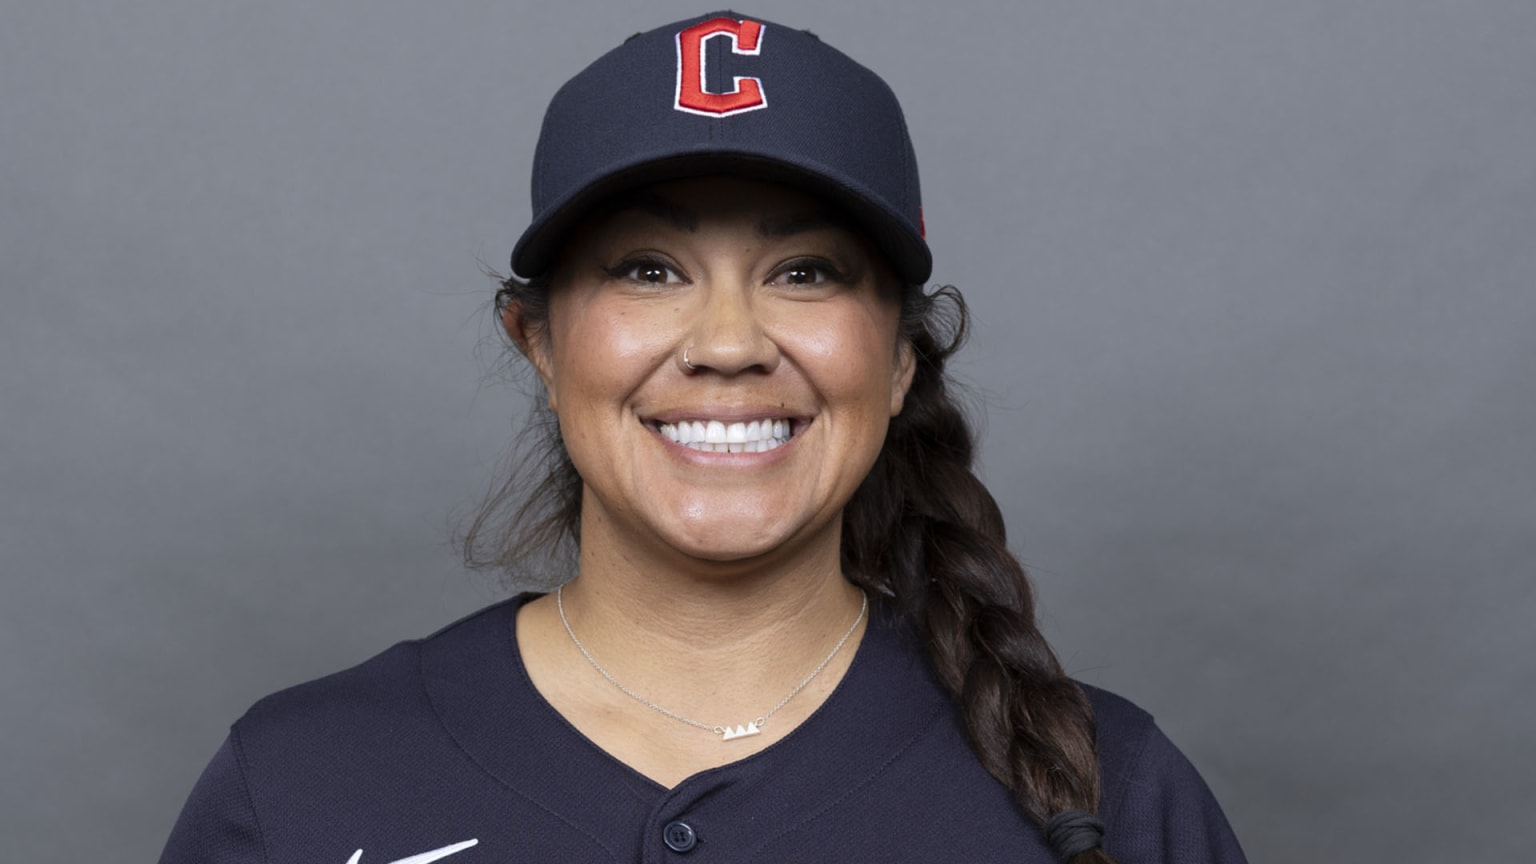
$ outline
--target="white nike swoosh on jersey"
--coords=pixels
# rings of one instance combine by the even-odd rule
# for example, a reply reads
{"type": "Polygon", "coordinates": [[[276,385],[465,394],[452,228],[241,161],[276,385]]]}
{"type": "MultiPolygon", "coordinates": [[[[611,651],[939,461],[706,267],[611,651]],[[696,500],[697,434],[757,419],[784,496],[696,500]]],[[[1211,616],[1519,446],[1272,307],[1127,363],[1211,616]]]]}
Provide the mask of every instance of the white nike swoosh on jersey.
{"type": "MultiPolygon", "coordinates": [[[[396,860],[389,864],[428,864],[478,844],[477,838],[465,841],[449,845],[438,849],[396,860]]],[[[349,859],[348,864],[359,864],[363,851],[359,848],[349,859]]]]}

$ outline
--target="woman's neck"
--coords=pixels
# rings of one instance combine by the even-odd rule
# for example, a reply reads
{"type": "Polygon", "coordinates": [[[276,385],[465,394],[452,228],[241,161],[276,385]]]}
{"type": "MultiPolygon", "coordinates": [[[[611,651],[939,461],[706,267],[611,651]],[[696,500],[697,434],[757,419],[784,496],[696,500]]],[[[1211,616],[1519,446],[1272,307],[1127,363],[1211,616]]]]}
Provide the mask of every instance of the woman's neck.
{"type": "Polygon", "coordinates": [[[801,562],[790,568],[777,561],[771,569],[733,563],[684,571],[642,572],[629,561],[595,561],[584,553],[580,575],[564,588],[564,601],[571,626],[595,657],[618,678],[620,669],[631,669],[631,680],[680,677],[693,684],[757,681],[769,684],[802,675],[820,659],[858,614],[862,593],[843,579],[836,562],[801,562]]]}

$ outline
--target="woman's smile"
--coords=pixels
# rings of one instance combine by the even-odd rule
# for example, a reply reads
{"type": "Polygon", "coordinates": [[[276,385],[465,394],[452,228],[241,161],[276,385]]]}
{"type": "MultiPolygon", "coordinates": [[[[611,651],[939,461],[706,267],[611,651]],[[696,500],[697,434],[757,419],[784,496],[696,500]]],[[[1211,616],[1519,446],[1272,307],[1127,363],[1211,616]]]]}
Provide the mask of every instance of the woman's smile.
{"type": "Polygon", "coordinates": [[[774,451],[788,443],[795,428],[793,419],[766,417],[745,422],[738,420],[700,419],[655,423],[657,432],[669,441],[694,451],[718,453],[764,453],[774,451]]]}

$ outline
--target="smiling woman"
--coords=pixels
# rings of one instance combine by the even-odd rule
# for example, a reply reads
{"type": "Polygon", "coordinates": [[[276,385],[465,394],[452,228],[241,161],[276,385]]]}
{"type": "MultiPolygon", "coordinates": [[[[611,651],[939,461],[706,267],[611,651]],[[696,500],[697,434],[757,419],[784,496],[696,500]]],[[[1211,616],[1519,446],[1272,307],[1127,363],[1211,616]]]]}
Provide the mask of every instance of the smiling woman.
{"type": "Polygon", "coordinates": [[[972,471],[972,431],[950,396],[945,364],[964,336],[965,308],[954,289],[925,290],[930,271],[914,156],[899,106],[882,80],[808,33],[721,14],[677,23],[634,37],[581,72],[553,97],[534,162],[532,223],[518,243],[497,306],[502,326],[543,386],[535,427],[549,432],[532,463],[549,469],[526,490],[511,480],[490,498],[466,538],[469,559],[551,585],[553,593],[521,595],[343,673],[266,698],[240,720],[194,792],[161,861],[340,861],[360,847],[403,861],[661,861],[683,853],[698,861],[1242,862],[1242,853],[1200,777],[1143,713],[1125,701],[1068,679],[1035,625],[1029,581],[1007,549],[997,505],[972,471]],[[565,545],[575,568],[527,573],[527,561],[558,561],[565,545]]]}

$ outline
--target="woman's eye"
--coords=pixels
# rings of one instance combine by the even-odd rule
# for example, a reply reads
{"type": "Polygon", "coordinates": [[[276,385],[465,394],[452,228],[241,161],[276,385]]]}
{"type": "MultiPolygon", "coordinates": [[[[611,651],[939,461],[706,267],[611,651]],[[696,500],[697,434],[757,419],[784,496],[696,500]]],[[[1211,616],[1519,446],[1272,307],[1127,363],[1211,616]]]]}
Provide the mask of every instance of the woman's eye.
{"type": "Polygon", "coordinates": [[[669,271],[664,267],[652,264],[638,265],[632,270],[632,277],[639,281],[653,283],[664,283],[668,281],[669,271]]]}
{"type": "Polygon", "coordinates": [[[781,269],[775,280],[788,285],[812,285],[835,281],[839,278],[840,274],[829,265],[817,262],[807,261],[793,263],[781,269]]]}
{"type": "Polygon", "coordinates": [[[785,271],[783,277],[785,281],[791,284],[811,284],[817,282],[822,275],[816,268],[805,266],[796,266],[785,271]]]}
{"type": "Polygon", "coordinates": [[[683,281],[676,271],[669,266],[657,261],[630,261],[622,264],[610,271],[612,275],[642,284],[659,285],[678,283],[683,281]]]}

